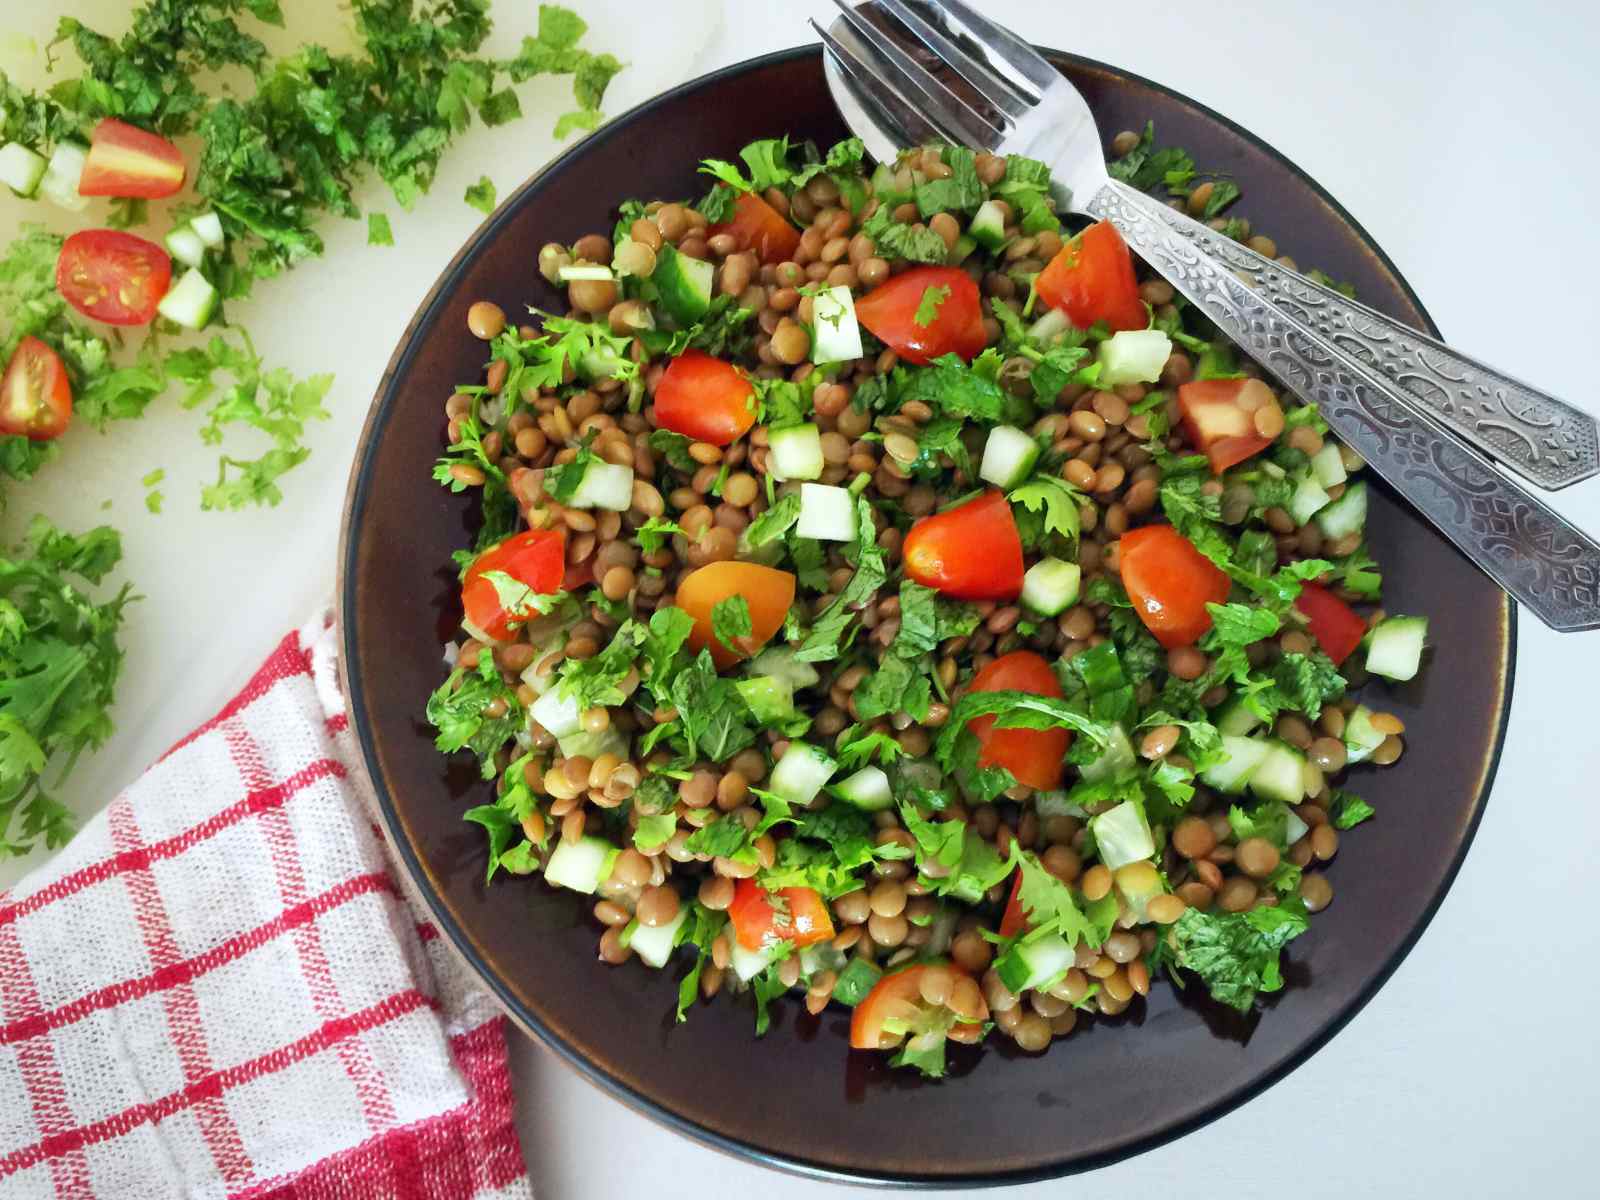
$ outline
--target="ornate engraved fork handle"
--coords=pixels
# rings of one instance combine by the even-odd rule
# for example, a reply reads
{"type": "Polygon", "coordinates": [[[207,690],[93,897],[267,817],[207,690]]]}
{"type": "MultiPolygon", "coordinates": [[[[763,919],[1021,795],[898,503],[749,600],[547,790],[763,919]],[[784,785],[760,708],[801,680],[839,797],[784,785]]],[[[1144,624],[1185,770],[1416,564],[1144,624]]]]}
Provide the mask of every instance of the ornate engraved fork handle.
{"type": "Polygon", "coordinates": [[[1600,439],[1594,417],[1462,354],[1433,338],[1278,264],[1168,208],[1163,217],[1169,229],[1199,243],[1203,249],[1252,281],[1255,291],[1317,336],[1403,389],[1425,408],[1428,416],[1542,489],[1555,490],[1600,473],[1600,439]]]}
{"type": "Polygon", "coordinates": [[[1114,181],[1092,196],[1082,211],[1113,221],[1133,248],[1225,332],[1304,401],[1316,405],[1329,426],[1503,588],[1554,630],[1600,629],[1600,545],[1518,485],[1497,472],[1418,415],[1416,398],[1399,390],[1378,370],[1340,352],[1290,307],[1280,307],[1234,273],[1226,258],[1210,256],[1213,241],[1236,250],[1237,245],[1200,225],[1198,235],[1176,229],[1173,209],[1114,181]]]}

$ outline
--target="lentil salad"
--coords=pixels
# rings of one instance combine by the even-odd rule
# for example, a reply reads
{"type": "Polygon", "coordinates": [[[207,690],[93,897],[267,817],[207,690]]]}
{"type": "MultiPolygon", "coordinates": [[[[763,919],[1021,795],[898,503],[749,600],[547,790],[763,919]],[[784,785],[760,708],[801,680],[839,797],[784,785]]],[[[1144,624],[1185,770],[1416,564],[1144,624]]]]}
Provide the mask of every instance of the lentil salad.
{"type": "MultiPolygon", "coordinates": [[[[813,1014],[834,1002],[853,1008],[851,1044],[939,1076],[948,1041],[979,1042],[993,1030],[1036,1053],[1092,1012],[1114,1017],[1146,993],[1162,968],[1242,1012],[1282,985],[1281,951],[1333,897],[1323,866],[1371,806],[1332,782],[1351,764],[1397,760],[1404,726],[1349,694],[1372,674],[1402,680],[1417,673],[1427,624],[1375,610],[1381,578],[1365,544],[1366,489],[1356,455],[1332,442],[1313,409],[1285,409],[1265,379],[1161,279],[1142,279],[1114,227],[1061,228],[1044,164],[928,146],[871,169],[854,138],[822,152],[774,138],[702,166],[717,182],[698,204],[628,201],[611,230],[540,250],[537,269],[566,292],[569,313],[513,327],[495,302],[473,304],[467,326],[491,347],[484,380],[452,395],[439,482],[482,492],[483,524],[474,547],[459,552],[465,636],[427,710],[441,750],[475,753],[494,798],[465,814],[488,833],[490,874],[533,875],[593,897],[602,961],[683,965],[678,1016],[721,991],[749,991],[763,1032],[772,1000],[797,989],[813,1014]]],[[[1112,169],[1274,255],[1272,241],[1220,213],[1232,184],[1190,175],[1147,131],[1118,135],[1112,169]]]]}

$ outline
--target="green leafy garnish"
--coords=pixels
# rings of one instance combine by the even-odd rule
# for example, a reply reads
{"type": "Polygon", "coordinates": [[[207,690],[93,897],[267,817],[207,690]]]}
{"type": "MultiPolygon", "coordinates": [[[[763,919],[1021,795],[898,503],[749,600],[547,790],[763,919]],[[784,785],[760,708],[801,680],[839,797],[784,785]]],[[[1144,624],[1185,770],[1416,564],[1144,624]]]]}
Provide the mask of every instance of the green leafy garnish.
{"type": "Polygon", "coordinates": [[[952,289],[948,286],[933,285],[925,288],[913,317],[914,323],[920,327],[926,327],[932,324],[945,300],[950,296],[952,289]]]}
{"type": "Polygon", "coordinates": [[[476,183],[469,185],[464,194],[464,200],[470,206],[487,215],[494,211],[497,193],[494,183],[487,175],[482,175],[476,183]]]}
{"type": "Polygon", "coordinates": [[[1290,895],[1273,907],[1258,907],[1242,913],[1188,909],[1172,927],[1177,946],[1175,965],[1197,973],[1214,999],[1241,1012],[1249,1012],[1258,994],[1281,990],[1283,982],[1280,960],[1281,948],[1308,928],[1307,911],[1297,896],[1290,895]]]}

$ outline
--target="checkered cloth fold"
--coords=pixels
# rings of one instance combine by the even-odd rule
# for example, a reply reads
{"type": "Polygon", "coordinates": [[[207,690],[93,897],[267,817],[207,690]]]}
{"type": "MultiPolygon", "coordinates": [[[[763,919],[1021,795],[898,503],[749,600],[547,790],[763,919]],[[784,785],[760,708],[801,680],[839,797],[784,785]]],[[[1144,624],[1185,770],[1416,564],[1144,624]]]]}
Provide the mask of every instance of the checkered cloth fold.
{"type": "Polygon", "coordinates": [[[285,638],[240,694],[210,721],[174,747],[45,866],[0,898],[0,1200],[16,1197],[277,1197],[316,1200],[516,1198],[531,1195],[513,1117],[503,1018],[436,933],[385,846],[345,714],[337,674],[337,635],[324,616],[285,638]]]}

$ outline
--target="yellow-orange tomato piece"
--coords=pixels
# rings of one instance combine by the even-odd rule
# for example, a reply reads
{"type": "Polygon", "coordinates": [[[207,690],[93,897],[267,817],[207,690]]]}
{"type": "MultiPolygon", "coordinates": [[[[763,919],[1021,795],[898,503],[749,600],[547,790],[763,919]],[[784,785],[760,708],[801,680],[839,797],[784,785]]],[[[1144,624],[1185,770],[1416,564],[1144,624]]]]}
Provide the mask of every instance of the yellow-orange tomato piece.
{"type": "Polygon", "coordinates": [[[752,627],[748,653],[753,653],[781,628],[794,599],[796,582],[793,574],[757,564],[735,561],[723,561],[700,567],[684,578],[676,594],[675,603],[694,620],[694,629],[689,638],[689,646],[697,653],[702,647],[709,648],[718,669],[724,669],[746,656],[730,650],[713,637],[712,613],[716,604],[733,596],[742,596],[748,604],[752,627]]]}

